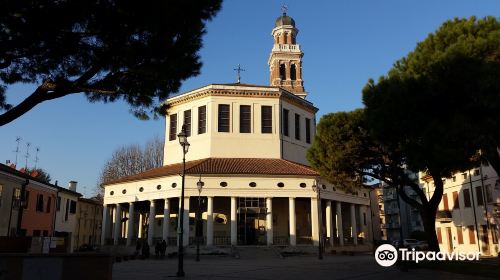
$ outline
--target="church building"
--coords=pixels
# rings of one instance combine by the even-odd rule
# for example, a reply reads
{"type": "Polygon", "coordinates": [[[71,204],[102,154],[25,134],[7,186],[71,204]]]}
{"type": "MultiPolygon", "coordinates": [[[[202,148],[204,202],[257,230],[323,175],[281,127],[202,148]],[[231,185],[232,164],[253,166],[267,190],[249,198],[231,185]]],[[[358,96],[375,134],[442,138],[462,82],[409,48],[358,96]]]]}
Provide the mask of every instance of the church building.
{"type": "Polygon", "coordinates": [[[166,240],[169,245],[177,244],[177,238],[183,167],[183,156],[185,156],[185,178],[183,244],[188,247],[195,242],[197,212],[202,221],[198,231],[204,246],[280,245],[285,246],[318,245],[321,236],[327,246],[341,247],[371,244],[372,240],[369,191],[364,189],[354,193],[345,193],[323,179],[309,165],[305,155],[315,136],[316,116],[317,108],[309,101],[304,87],[302,62],[303,53],[297,41],[298,31],[294,19],[284,13],[276,20],[272,33],[274,42],[269,59],[270,85],[238,84],[212,84],[169,98],[165,101],[169,107],[165,125],[164,166],[108,183],[105,187],[102,234],[102,244],[133,246],[138,239],[145,239],[151,246],[160,240],[166,240]],[[190,145],[186,153],[180,145],[178,135],[183,127],[190,145]]]}

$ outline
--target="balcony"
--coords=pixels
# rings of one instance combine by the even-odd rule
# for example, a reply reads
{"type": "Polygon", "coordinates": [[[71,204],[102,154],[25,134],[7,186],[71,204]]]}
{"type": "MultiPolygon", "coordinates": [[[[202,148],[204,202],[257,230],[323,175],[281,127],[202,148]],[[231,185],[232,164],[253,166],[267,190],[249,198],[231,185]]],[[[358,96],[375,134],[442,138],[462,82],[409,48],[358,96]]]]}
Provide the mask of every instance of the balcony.
{"type": "Polygon", "coordinates": [[[448,210],[441,210],[436,213],[436,220],[441,223],[448,223],[452,222],[452,212],[448,210]]]}

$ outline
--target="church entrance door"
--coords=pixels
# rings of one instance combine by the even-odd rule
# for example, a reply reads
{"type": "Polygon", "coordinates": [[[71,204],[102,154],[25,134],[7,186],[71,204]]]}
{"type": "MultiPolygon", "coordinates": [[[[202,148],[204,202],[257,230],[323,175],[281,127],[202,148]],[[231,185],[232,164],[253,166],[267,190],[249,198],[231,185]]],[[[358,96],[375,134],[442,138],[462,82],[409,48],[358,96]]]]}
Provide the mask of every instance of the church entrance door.
{"type": "Polygon", "coordinates": [[[266,245],[266,233],[265,224],[266,214],[265,199],[261,198],[243,198],[239,197],[238,218],[238,245],[266,245]]]}

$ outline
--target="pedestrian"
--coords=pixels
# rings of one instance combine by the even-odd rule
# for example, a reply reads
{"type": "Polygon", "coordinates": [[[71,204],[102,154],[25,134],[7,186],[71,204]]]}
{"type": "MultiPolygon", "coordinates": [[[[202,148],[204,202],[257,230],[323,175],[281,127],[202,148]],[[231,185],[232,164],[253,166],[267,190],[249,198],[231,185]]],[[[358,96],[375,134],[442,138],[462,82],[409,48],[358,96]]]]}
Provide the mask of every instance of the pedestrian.
{"type": "Polygon", "coordinates": [[[143,242],[145,243],[142,246],[142,258],[144,259],[148,259],[150,255],[150,248],[148,243],[147,242],[143,242]]]}
{"type": "Polygon", "coordinates": [[[165,256],[167,245],[166,241],[164,240],[162,240],[160,250],[162,260],[165,256]]]}
{"type": "Polygon", "coordinates": [[[141,240],[139,239],[138,238],[136,245],[136,249],[134,255],[136,258],[141,252],[141,248],[142,248],[141,244],[141,240]]]}
{"type": "Polygon", "coordinates": [[[157,243],[156,241],[155,248],[155,258],[158,259],[160,255],[161,245],[160,241],[158,241],[157,243]]]}

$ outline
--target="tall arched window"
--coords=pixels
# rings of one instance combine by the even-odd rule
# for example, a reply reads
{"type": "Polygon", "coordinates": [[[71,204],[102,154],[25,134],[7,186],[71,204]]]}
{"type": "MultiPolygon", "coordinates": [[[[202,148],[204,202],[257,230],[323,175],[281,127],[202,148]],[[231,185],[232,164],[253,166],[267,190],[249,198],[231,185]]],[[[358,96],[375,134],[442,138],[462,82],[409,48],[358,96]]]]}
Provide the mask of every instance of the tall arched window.
{"type": "Polygon", "coordinates": [[[288,33],[284,33],[284,44],[288,44],[289,43],[288,40],[288,33]]]}
{"type": "Polygon", "coordinates": [[[281,80],[285,80],[286,75],[285,64],[280,64],[280,78],[281,80]]]}
{"type": "Polygon", "coordinates": [[[290,76],[291,80],[296,80],[296,68],[295,64],[292,64],[290,68],[290,76]]]}

